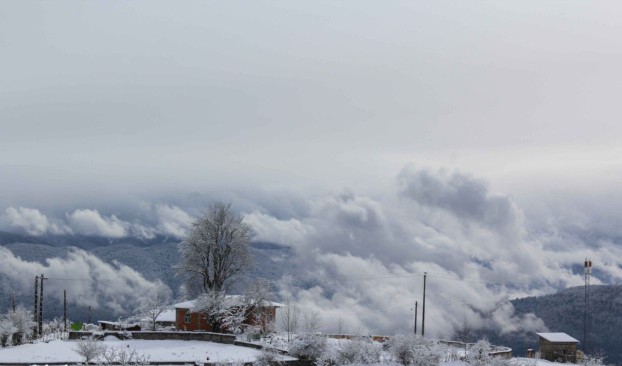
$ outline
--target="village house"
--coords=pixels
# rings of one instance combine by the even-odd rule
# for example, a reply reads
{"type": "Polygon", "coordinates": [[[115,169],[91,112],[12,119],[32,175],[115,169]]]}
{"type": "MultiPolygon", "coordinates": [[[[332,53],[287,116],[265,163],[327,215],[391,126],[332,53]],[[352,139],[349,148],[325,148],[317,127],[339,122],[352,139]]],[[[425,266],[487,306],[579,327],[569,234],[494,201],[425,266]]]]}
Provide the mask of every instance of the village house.
{"type": "Polygon", "coordinates": [[[567,362],[576,363],[577,357],[577,349],[579,341],[565,333],[536,333],[539,337],[539,342],[540,358],[550,361],[557,362],[567,362]]]}
{"type": "MultiPolygon", "coordinates": [[[[185,301],[174,305],[175,311],[175,325],[177,330],[188,331],[213,331],[212,325],[207,322],[206,315],[200,312],[194,311],[196,300],[185,301]]],[[[247,310],[245,324],[258,327],[261,333],[265,333],[271,328],[276,318],[276,309],[283,306],[278,303],[265,301],[259,306],[259,310],[255,307],[247,310]],[[260,317],[252,316],[257,310],[261,313],[260,317]]],[[[233,299],[237,297],[236,295],[227,295],[226,298],[233,299]]]]}

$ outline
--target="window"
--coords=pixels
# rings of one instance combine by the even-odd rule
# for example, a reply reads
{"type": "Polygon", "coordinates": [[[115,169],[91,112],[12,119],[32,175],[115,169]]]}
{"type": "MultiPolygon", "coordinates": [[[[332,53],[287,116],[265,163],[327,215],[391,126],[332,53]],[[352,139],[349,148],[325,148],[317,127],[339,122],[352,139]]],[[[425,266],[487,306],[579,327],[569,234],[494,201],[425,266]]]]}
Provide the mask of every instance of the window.
{"type": "Polygon", "coordinates": [[[184,317],[184,323],[190,323],[191,321],[191,315],[190,311],[187,311],[184,317]]]}

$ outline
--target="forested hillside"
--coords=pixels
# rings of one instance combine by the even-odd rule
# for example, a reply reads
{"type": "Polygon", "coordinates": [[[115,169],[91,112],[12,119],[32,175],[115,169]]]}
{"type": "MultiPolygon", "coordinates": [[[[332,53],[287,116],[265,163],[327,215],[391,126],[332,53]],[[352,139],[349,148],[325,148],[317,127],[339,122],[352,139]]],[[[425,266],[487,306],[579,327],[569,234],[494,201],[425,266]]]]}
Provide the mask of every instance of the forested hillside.
{"type": "MultiPolygon", "coordinates": [[[[608,285],[593,285],[589,287],[587,321],[588,326],[587,341],[588,353],[604,353],[608,363],[622,364],[622,348],[619,343],[622,338],[622,286],[608,285]]],[[[584,336],[585,288],[581,286],[566,289],[554,294],[536,297],[530,297],[511,300],[517,315],[533,313],[544,321],[549,331],[554,332],[564,332],[581,341],[580,348],[583,349],[584,336]]],[[[521,338],[511,334],[502,336],[485,333],[494,344],[503,344],[513,348],[515,355],[524,355],[527,348],[538,348],[538,338],[534,333],[531,337],[521,338]]]]}

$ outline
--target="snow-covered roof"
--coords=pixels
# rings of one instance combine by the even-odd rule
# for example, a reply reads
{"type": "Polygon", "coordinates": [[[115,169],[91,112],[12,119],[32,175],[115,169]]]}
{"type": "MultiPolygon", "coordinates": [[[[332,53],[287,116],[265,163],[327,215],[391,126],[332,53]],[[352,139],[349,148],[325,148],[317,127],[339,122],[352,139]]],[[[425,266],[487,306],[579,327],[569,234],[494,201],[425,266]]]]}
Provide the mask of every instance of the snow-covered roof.
{"type": "MultiPolygon", "coordinates": [[[[173,307],[177,309],[177,308],[186,309],[190,309],[194,308],[196,303],[196,299],[195,299],[183,302],[174,305],[173,307]]],[[[263,301],[262,306],[269,307],[282,307],[285,305],[275,302],[267,301],[263,301]]],[[[226,295],[225,300],[230,299],[228,300],[233,300],[241,297],[241,295],[226,295]]]]}
{"type": "Polygon", "coordinates": [[[175,322],[176,318],[176,314],[174,309],[169,309],[171,310],[166,310],[156,317],[156,322],[175,322]]]}
{"type": "Polygon", "coordinates": [[[555,343],[578,343],[580,342],[576,339],[570,336],[565,333],[559,332],[555,333],[535,333],[539,336],[550,342],[555,343]]]}
{"type": "Polygon", "coordinates": [[[174,308],[190,309],[194,308],[196,301],[197,300],[191,300],[183,302],[174,305],[174,308]]]}

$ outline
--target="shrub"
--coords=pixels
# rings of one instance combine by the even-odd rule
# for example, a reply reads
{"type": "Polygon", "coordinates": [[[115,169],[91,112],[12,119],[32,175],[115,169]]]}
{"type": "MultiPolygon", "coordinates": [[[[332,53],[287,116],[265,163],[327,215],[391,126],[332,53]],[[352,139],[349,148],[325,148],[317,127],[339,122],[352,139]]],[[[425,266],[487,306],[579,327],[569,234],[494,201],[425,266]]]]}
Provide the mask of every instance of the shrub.
{"type": "Polygon", "coordinates": [[[85,358],[85,362],[90,362],[95,359],[101,355],[106,351],[106,347],[98,341],[91,338],[84,338],[76,343],[76,347],[74,349],[79,355],[85,358]]]}
{"type": "Polygon", "coordinates": [[[368,364],[380,362],[381,346],[367,337],[356,337],[350,341],[344,342],[341,344],[337,352],[335,361],[339,364],[352,364],[356,363],[363,364],[368,364]]]}
{"type": "Polygon", "coordinates": [[[306,334],[293,340],[289,346],[289,353],[294,356],[298,357],[302,359],[313,360],[321,359],[325,352],[326,352],[327,346],[326,338],[320,335],[306,334]]]}

